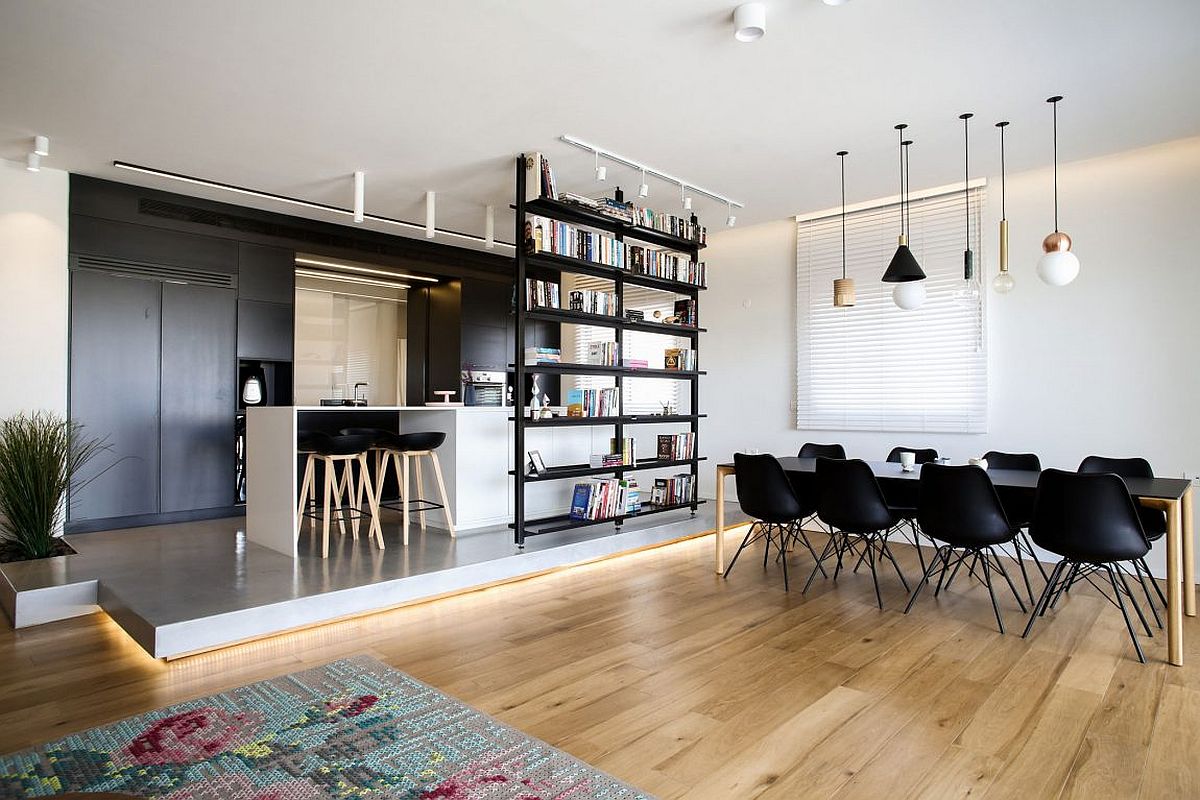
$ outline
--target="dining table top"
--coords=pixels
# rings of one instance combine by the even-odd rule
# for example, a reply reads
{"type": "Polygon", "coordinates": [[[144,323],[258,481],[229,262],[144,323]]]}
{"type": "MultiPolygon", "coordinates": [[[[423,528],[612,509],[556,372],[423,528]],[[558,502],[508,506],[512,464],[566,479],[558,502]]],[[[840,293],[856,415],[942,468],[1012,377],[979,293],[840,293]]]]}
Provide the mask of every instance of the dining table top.
{"type": "MultiPolygon", "coordinates": [[[[1134,497],[1170,500],[1178,500],[1186,493],[1191,483],[1189,479],[1166,477],[1144,478],[1122,477],[1130,493],[1134,497]]],[[[1035,490],[1041,472],[1028,470],[988,469],[987,473],[996,487],[1035,490]]],[[[904,471],[898,462],[867,461],[877,479],[890,480],[919,480],[921,465],[915,465],[911,471],[904,471]]],[[[785,456],[777,458],[785,471],[797,473],[814,473],[816,468],[816,458],[801,458],[793,456],[785,456]]],[[[732,461],[719,465],[730,469],[734,467],[732,461]]]]}

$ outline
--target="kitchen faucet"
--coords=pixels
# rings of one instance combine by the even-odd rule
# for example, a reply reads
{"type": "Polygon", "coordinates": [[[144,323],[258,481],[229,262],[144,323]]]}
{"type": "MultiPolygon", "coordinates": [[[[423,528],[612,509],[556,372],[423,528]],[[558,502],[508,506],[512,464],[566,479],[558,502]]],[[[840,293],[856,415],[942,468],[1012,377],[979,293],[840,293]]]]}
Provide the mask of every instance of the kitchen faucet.
{"type": "Polygon", "coordinates": [[[360,406],[367,406],[367,399],[364,392],[364,396],[360,398],[359,393],[359,387],[368,388],[369,384],[365,382],[359,382],[353,385],[353,405],[360,406]]]}

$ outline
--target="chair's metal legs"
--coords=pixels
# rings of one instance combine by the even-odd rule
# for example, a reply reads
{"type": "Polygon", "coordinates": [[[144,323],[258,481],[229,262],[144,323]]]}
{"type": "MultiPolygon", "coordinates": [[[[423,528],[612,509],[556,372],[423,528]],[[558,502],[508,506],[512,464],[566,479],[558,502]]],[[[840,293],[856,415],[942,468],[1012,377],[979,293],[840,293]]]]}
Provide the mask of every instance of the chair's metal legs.
{"type": "Polygon", "coordinates": [[[1026,608],[1013,581],[1008,574],[1006,569],[994,551],[989,548],[988,553],[994,562],[993,568],[999,571],[1009,586],[1012,593],[1022,613],[1026,613],[1026,608]]]}
{"type": "Polygon", "coordinates": [[[1153,587],[1164,609],[1167,607],[1167,600],[1158,581],[1154,579],[1144,558],[1136,560],[1135,564],[1140,566],[1141,571],[1145,574],[1149,582],[1153,587]]]}
{"type": "Polygon", "coordinates": [[[1022,638],[1027,638],[1037,618],[1044,614],[1045,608],[1049,605],[1050,597],[1054,593],[1059,577],[1068,564],[1068,560],[1062,559],[1052,570],[1050,576],[1041,594],[1032,608],[1025,628],[1022,634],[1022,638]]]}
{"type": "Polygon", "coordinates": [[[934,570],[937,569],[939,558],[943,563],[943,572],[945,568],[945,561],[948,556],[947,554],[950,548],[947,546],[942,546],[937,548],[927,568],[923,573],[921,578],[916,586],[911,593],[903,613],[908,614],[922,589],[926,586],[934,570]]]}
{"type": "MultiPolygon", "coordinates": [[[[906,592],[911,590],[898,564],[890,550],[886,536],[880,536],[880,549],[881,555],[886,557],[892,564],[906,592]]],[[[924,568],[924,560],[922,557],[921,562],[924,568]]]]}
{"type": "Polygon", "coordinates": [[[806,593],[815,577],[819,568],[828,578],[821,564],[830,554],[830,551],[836,547],[836,533],[831,535],[817,560],[817,564],[814,567],[801,592],[806,593]]]}
{"type": "Polygon", "coordinates": [[[727,578],[738,558],[742,552],[752,540],[755,533],[756,528],[761,528],[761,523],[755,522],[750,527],[741,544],[723,574],[723,578],[727,578]]]}
{"type": "Polygon", "coordinates": [[[1140,663],[1146,663],[1146,659],[1139,642],[1138,642],[1134,628],[1125,607],[1113,568],[1106,564],[1104,568],[1108,576],[1126,625],[1128,632],[1133,643],[1140,663]]]}
{"type": "Polygon", "coordinates": [[[1109,571],[1115,574],[1115,577],[1119,579],[1119,584],[1128,598],[1136,613],[1140,621],[1147,636],[1154,636],[1144,614],[1129,588],[1123,572],[1118,565],[1114,567],[1110,567],[1109,571]]]}
{"type": "Polygon", "coordinates": [[[986,556],[981,559],[985,585],[988,591],[997,623],[1001,634],[1005,634],[1005,629],[1003,621],[994,591],[991,579],[991,569],[989,565],[989,560],[986,556]]]}
{"type": "Polygon", "coordinates": [[[1153,577],[1143,572],[1141,566],[1143,560],[1139,559],[1132,562],[1135,573],[1145,595],[1147,602],[1155,621],[1157,627],[1161,630],[1163,625],[1155,603],[1146,580],[1153,582],[1153,577]]]}

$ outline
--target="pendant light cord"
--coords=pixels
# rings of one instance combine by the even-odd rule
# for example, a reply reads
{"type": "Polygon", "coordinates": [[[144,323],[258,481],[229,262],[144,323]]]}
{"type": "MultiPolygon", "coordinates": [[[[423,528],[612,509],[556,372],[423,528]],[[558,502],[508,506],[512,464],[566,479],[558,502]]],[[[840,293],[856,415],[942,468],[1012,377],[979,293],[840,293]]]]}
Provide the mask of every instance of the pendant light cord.
{"type": "Polygon", "coordinates": [[[1054,209],[1055,233],[1059,232],[1058,209],[1057,157],[1057,99],[1052,99],[1053,137],[1053,171],[1054,193],[1054,209]]]}
{"type": "Polygon", "coordinates": [[[905,236],[910,239],[910,248],[911,246],[911,207],[910,192],[911,186],[909,152],[910,141],[903,145],[905,184],[904,194],[905,196],[904,204],[905,208],[905,236]]]}
{"type": "Polygon", "coordinates": [[[841,172],[841,201],[842,205],[841,220],[842,272],[842,278],[846,279],[846,211],[845,188],[845,171],[844,160],[846,152],[842,151],[839,155],[841,172]]]}
{"type": "Polygon", "coordinates": [[[903,141],[904,135],[903,126],[897,126],[899,147],[898,148],[900,184],[901,235],[906,237],[905,202],[905,183],[904,160],[904,152],[903,141]]]}
{"type": "Polygon", "coordinates": [[[1002,196],[1001,200],[1002,208],[1002,219],[1006,219],[1006,175],[1005,152],[1005,124],[999,125],[1001,134],[1001,184],[1002,196]]]}
{"type": "Polygon", "coordinates": [[[969,121],[970,115],[963,115],[964,129],[964,199],[966,210],[965,224],[966,250],[970,250],[970,211],[969,188],[969,121]]]}

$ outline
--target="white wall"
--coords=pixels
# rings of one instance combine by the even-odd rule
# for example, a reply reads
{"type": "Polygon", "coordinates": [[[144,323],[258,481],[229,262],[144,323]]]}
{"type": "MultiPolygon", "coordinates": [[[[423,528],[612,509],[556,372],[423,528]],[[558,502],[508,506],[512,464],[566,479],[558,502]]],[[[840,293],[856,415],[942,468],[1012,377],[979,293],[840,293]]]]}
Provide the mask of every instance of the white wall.
{"type": "Polygon", "coordinates": [[[67,267],[68,173],[44,168],[39,173],[29,173],[22,164],[0,160],[0,376],[0,419],[23,410],[48,410],[66,414],[67,378],[68,271],[67,267]]]}
{"type": "MultiPolygon", "coordinates": [[[[1200,137],[1098,159],[1060,165],[1060,221],[1083,265],[1079,278],[1066,288],[1053,289],[1039,282],[1034,271],[1042,237],[1053,229],[1050,170],[1009,175],[1010,266],[1018,286],[1008,297],[987,291],[989,350],[989,433],[981,435],[802,431],[794,429],[795,361],[795,224],[791,219],[714,234],[707,252],[711,287],[702,304],[702,365],[710,374],[702,384],[702,451],[711,458],[702,487],[710,498],[714,487],[712,465],[747,447],[792,456],[804,441],[841,441],[853,457],[881,460],[893,445],[930,445],[958,461],[990,449],[1038,452],[1045,467],[1075,468],[1084,455],[1145,456],[1161,475],[1200,474],[1200,419],[1195,406],[1200,382],[1194,349],[1200,342],[1200,137]]],[[[996,270],[999,209],[999,176],[990,176],[983,263],[988,281],[996,270]]],[[[1150,562],[1161,571],[1162,542],[1150,562]]]]}

